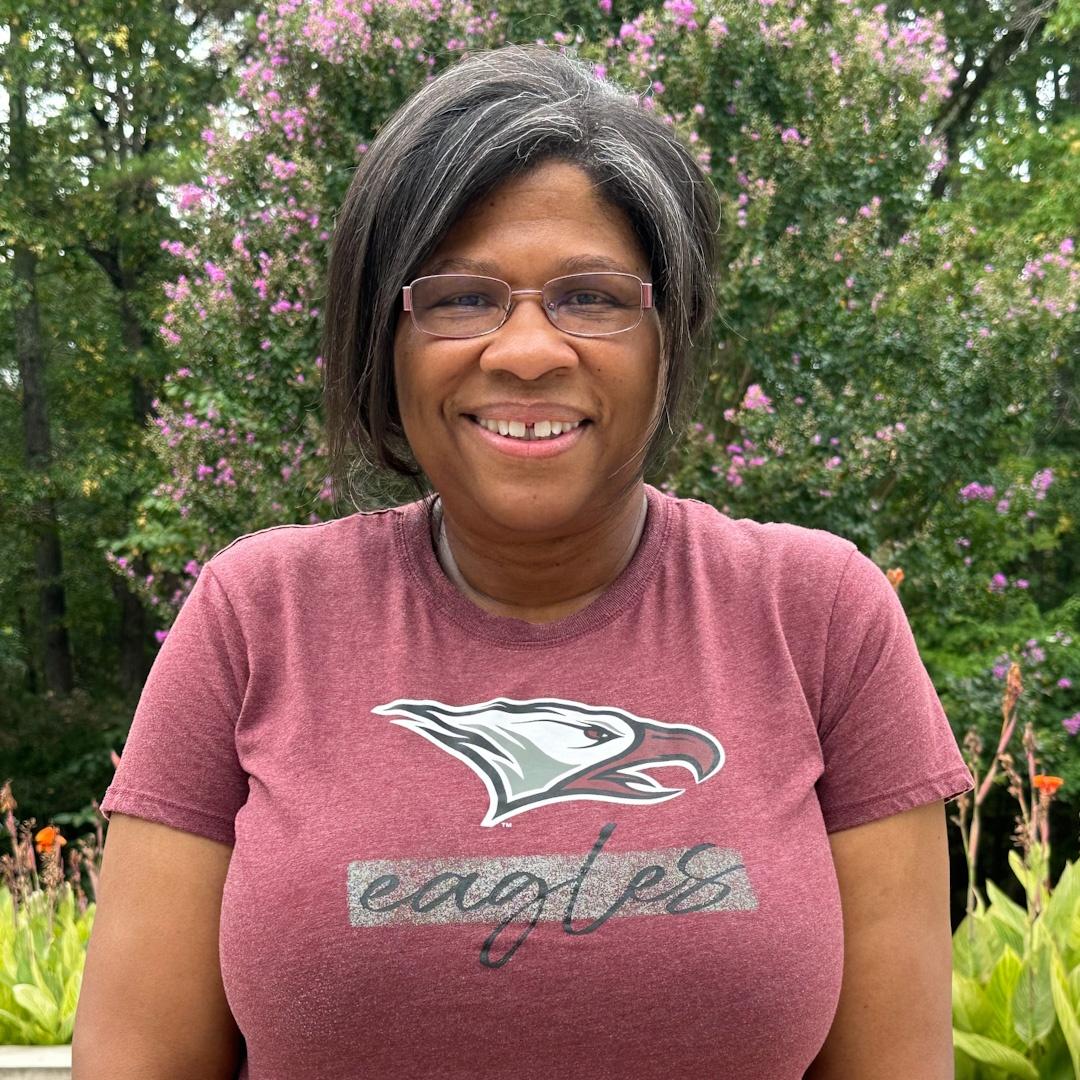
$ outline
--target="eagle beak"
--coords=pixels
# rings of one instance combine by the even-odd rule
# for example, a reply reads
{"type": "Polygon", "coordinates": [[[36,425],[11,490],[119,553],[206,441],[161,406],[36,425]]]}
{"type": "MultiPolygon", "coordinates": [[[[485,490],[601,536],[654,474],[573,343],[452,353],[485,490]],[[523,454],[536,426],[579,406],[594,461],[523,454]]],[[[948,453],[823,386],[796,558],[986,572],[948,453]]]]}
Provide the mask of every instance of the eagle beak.
{"type": "Polygon", "coordinates": [[[724,753],[719,741],[696,728],[673,725],[655,726],[643,723],[640,742],[625,755],[619,758],[618,764],[620,768],[637,765],[678,766],[689,769],[698,785],[710,777],[723,765],[724,753]]]}

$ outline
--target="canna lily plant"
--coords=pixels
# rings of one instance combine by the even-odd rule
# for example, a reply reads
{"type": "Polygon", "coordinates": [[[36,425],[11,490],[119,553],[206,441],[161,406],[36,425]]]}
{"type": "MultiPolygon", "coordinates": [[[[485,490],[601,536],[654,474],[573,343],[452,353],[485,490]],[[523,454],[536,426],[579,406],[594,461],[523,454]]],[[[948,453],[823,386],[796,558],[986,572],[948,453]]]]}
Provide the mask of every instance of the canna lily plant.
{"type": "Polygon", "coordinates": [[[1053,889],[1049,879],[1049,806],[1063,779],[1037,772],[1036,743],[1031,723],[1026,723],[1022,739],[1029,778],[1026,790],[1008,748],[1017,726],[1018,704],[1023,691],[1020,666],[1010,665],[1002,700],[1002,726],[998,744],[985,778],[980,783],[978,769],[981,746],[977,734],[969,731],[964,743],[976,790],[957,800],[958,814],[952,818],[961,831],[968,870],[968,911],[953,937],[953,1029],[957,1080],[996,1080],[1013,1076],[1029,1080],[1074,1080],[1080,1076],[1080,869],[1069,861],[1053,889]],[[1008,790],[1019,802],[1016,837],[1020,850],[1009,853],[1009,863],[1025,893],[1023,908],[988,880],[985,900],[975,885],[980,809],[1000,768],[1008,781],[1008,790]]]}
{"type": "Polygon", "coordinates": [[[67,841],[52,824],[33,833],[33,821],[17,824],[13,813],[17,806],[8,781],[0,791],[0,809],[13,852],[0,856],[0,1037],[0,1044],[48,1045],[70,1043],[95,906],[81,888],[84,869],[95,896],[102,841],[100,823],[95,837],[70,848],[65,870],[63,848],[67,841]]]}

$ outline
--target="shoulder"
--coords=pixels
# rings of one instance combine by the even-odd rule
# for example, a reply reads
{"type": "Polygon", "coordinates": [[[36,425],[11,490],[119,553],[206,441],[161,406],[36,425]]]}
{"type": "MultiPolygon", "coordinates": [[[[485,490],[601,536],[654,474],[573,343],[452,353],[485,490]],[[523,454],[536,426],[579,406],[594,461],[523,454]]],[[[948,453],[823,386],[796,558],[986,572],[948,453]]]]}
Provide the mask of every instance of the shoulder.
{"type": "Polygon", "coordinates": [[[825,603],[832,599],[854,563],[865,564],[883,577],[875,565],[851,540],[826,530],[782,522],[730,517],[711,505],[696,500],[679,498],[674,500],[673,515],[678,525],[672,532],[691,560],[722,576],[729,586],[739,585],[760,595],[765,591],[791,601],[825,603]]]}
{"type": "Polygon", "coordinates": [[[417,503],[380,511],[359,513],[320,523],[279,525],[241,535],[217,552],[206,565],[231,599],[239,594],[255,598],[284,593],[312,597],[318,592],[333,588],[335,582],[348,580],[354,583],[371,573],[384,573],[395,561],[395,534],[398,523],[404,516],[421,512],[417,503]]]}

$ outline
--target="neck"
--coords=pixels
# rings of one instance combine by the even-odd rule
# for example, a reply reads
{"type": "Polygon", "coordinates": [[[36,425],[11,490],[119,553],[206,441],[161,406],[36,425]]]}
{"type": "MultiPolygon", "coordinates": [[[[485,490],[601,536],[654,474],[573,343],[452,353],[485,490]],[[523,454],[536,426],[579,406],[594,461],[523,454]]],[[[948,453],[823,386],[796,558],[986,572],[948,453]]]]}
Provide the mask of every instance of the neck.
{"type": "Polygon", "coordinates": [[[647,504],[643,485],[639,483],[611,513],[581,530],[554,538],[531,541],[492,543],[489,537],[460,526],[452,513],[437,502],[434,515],[436,552],[444,571],[454,584],[477,605],[492,613],[538,623],[566,617],[590,604],[622,573],[636,550],[644,528],[647,504]]]}

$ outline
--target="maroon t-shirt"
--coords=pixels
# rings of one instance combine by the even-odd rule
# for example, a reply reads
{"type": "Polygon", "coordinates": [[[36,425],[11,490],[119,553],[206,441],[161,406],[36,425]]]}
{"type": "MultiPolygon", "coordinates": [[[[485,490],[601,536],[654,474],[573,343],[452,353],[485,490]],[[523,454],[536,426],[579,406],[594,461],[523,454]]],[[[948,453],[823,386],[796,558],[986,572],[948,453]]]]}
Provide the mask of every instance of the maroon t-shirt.
{"type": "Polygon", "coordinates": [[[640,545],[622,575],[585,610],[541,626],[484,612],[457,590],[438,566],[422,502],[316,525],[275,527],[237,540],[209,561],[156,659],[104,806],[235,845],[223,894],[219,952],[227,999],[247,1043],[247,1080],[388,1078],[645,1080],[682,1074],[740,1080],[799,1080],[827,1037],[839,996],[843,955],[841,907],[827,834],[970,790],[972,780],[924,667],[900,602],[882,572],[847,540],[821,530],[729,518],[709,506],[647,489],[648,515],[640,545]]]}

